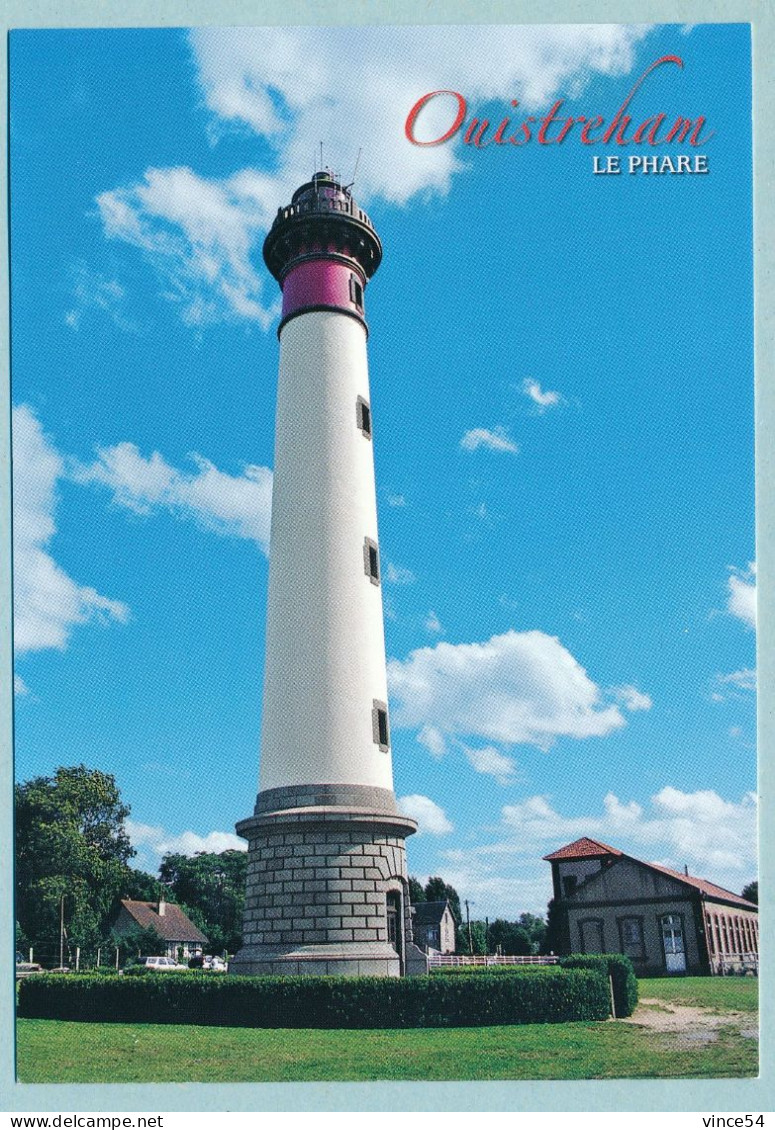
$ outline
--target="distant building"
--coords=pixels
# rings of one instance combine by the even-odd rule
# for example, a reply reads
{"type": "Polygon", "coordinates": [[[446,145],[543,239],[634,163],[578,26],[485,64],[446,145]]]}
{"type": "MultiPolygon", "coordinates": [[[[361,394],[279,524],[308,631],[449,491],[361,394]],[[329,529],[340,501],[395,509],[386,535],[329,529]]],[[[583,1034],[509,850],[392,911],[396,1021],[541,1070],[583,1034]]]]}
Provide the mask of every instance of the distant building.
{"type": "Polygon", "coordinates": [[[155,902],[146,902],[126,899],[121,901],[121,910],[114,925],[115,934],[127,935],[138,929],[154,929],[164,941],[162,952],[157,956],[168,956],[176,959],[180,956],[187,958],[201,955],[209,940],[190,920],[179,906],[162,900],[155,902]]]}
{"type": "Polygon", "coordinates": [[[431,950],[444,954],[455,953],[455,921],[448,900],[417,903],[413,908],[413,933],[415,944],[427,952],[431,950]]]}
{"type": "Polygon", "coordinates": [[[552,866],[554,896],[561,937],[557,947],[563,952],[600,953],[624,953],[631,958],[638,975],[689,974],[722,974],[728,972],[758,972],[758,909],[755,904],[704,879],[697,878],[657,864],[640,861],[607,844],[584,837],[544,857],[552,866]]]}

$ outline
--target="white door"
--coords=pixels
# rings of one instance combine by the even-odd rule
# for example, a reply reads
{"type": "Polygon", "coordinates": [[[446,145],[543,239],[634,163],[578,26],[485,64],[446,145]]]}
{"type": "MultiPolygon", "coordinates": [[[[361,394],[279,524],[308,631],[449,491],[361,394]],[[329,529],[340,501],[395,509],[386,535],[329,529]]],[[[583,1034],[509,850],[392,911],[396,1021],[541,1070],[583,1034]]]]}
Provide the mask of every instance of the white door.
{"type": "Polygon", "coordinates": [[[666,971],[673,973],[685,972],[686,962],[683,930],[680,915],[666,915],[661,919],[662,935],[665,957],[666,971]]]}

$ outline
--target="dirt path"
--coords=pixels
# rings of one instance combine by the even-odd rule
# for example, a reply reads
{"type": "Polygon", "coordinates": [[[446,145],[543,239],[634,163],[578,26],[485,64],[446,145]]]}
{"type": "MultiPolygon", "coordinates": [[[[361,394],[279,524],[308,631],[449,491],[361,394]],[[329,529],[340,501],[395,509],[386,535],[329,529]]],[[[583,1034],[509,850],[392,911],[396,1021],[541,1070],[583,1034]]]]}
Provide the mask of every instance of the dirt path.
{"type": "Polygon", "coordinates": [[[727,1011],[720,1013],[708,1008],[668,1003],[657,999],[643,998],[639,1003],[633,1015],[621,1021],[654,1031],[673,1035],[678,1043],[686,1044],[711,1043],[718,1038],[719,1029],[726,1026],[736,1026],[743,1037],[758,1039],[758,1022],[756,1014],[727,1011]]]}

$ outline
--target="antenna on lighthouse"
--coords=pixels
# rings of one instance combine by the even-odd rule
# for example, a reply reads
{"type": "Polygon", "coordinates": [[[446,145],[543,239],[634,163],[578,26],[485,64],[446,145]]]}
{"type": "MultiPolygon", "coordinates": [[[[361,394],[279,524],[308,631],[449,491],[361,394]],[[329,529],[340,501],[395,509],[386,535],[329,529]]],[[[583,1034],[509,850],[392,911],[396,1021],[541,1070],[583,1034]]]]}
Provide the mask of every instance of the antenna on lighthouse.
{"type": "Polygon", "coordinates": [[[358,166],[362,152],[362,147],[359,147],[354,169],[353,171],[352,178],[349,183],[343,187],[348,190],[354,185],[358,166]]]}

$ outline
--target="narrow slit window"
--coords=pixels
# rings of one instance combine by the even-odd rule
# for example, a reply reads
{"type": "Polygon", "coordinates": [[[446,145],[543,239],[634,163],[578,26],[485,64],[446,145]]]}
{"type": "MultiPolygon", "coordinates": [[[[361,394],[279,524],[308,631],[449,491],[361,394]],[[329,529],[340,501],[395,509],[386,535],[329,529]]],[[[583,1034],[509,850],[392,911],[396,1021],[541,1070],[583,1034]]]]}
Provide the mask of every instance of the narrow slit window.
{"type": "Polygon", "coordinates": [[[361,311],[363,311],[363,289],[362,285],[355,275],[350,275],[350,297],[353,304],[361,311]]]}
{"type": "Polygon", "coordinates": [[[374,699],[372,713],[373,739],[381,751],[387,752],[390,746],[387,703],[376,700],[374,699]]]}
{"type": "Polygon", "coordinates": [[[377,543],[368,537],[364,539],[364,570],[366,575],[374,585],[379,585],[380,581],[379,553],[377,543]]]}
{"type": "Polygon", "coordinates": [[[370,407],[368,403],[364,398],[359,396],[356,402],[356,411],[357,425],[359,429],[365,437],[370,439],[372,432],[370,407]]]}

